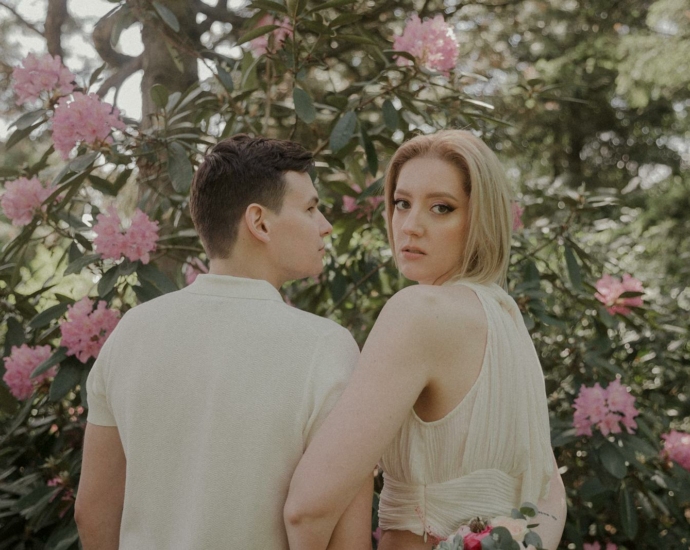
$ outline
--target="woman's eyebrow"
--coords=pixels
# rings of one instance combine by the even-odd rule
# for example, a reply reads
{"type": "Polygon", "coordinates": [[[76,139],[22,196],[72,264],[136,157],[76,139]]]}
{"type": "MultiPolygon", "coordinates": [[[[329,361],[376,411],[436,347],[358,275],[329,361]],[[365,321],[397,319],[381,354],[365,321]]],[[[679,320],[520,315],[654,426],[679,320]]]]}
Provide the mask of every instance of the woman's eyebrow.
{"type": "MultiPolygon", "coordinates": [[[[439,192],[432,192],[425,195],[425,198],[446,198],[457,201],[459,199],[450,193],[446,192],[439,192]]],[[[401,190],[396,189],[394,194],[408,197],[412,196],[407,191],[401,190]]]]}

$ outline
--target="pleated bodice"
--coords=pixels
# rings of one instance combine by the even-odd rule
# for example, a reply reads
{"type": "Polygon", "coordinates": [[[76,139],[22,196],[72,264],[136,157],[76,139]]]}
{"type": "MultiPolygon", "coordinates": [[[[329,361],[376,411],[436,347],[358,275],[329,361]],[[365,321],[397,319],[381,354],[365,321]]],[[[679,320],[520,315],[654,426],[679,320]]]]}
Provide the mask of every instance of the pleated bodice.
{"type": "Polygon", "coordinates": [[[424,422],[412,410],[380,461],[385,475],[379,509],[379,524],[383,530],[407,530],[419,535],[426,533],[438,539],[445,539],[475,516],[490,517],[510,514],[511,509],[526,501],[536,503],[545,494],[553,467],[546,396],[541,365],[517,305],[511,297],[497,285],[484,285],[459,281],[450,284],[465,284],[476,293],[485,311],[488,329],[484,358],[477,380],[462,401],[445,418],[432,422],[424,422]]]}

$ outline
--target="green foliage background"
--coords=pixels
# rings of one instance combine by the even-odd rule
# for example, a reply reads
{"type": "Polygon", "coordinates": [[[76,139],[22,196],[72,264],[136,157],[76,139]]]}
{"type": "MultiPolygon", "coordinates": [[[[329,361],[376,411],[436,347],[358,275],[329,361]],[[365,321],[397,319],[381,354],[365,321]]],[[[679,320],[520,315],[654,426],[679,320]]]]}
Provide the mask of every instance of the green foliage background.
{"type": "MultiPolygon", "coordinates": [[[[585,542],[611,541],[626,549],[690,547],[690,473],[660,457],[661,435],[672,428],[690,431],[688,326],[690,255],[688,209],[690,202],[687,59],[690,3],[680,0],[613,2],[600,0],[510,1],[493,3],[328,1],[257,1],[225,16],[224,34],[195,36],[184,25],[185,10],[204,10],[197,2],[114,1],[112,42],[124,26],[140,22],[145,33],[157,33],[168,49],[156,61],[173,67],[173,78],[145,81],[144,120],[132,121],[111,147],[97,152],[80,148],[77,159],[63,163],[53,151],[47,113],[20,119],[4,147],[0,177],[5,181],[36,175],[59,186],[62,198],[22,231],[5,224],[0,227],[0,294],[3,353],[22,343],[55,345],[59,372],[53,383],[40,388],[32,399],[19,404],[0,383],[0,548],[78,548],[70,491],[78,489],[83,424],[83,382],[91,364],[59,356],[59,326],[67,306],[87,293],[122,311],[184,285],[182,263],[204,255],[189,218],[187,201],[192,172],[207,145],[239,131],[297,140],[317,154],[315,180],[334,230],[324,272],[318,279],[292,283],[283,292],[294,305],[341,322],[362,344],[386,299],[406,284],[390,260],[381,208],[366,208],[397,145],[417,133],[452,127],[474,129],[499,153],[524,208],[525,228],[516,232],[508,287],[520,306],[541,358],[547,382],[554,445],[568,493],[569,516],[562,548],[581,548],[585,542]],[[152,264],[104,261],[92,252],[91,222],[113,200],[128,214],[138,205],[160,223],[162,237],[152,264]],[[417,66],[396,67],[391,42],[413,10],[426,17],[441,13],[456,26],[461,51],[458,68],[448,79],[417,66]],[[582,385],[607,384],[618,375],[631,390],[641,411],[636,435],[577,437],[572,426],[572,403],[582,385]],[[630,273],[645,282],[645,305],[626,317],[609,315],[594,297],[594,283],[603,274],[630,273]],[[255,58],[246,42],[260,17],[267,13],[291,19],[297,32],[277,53],[255,58]],[[214,71],[215,77],[183,86],[176,84],[199,59],[214,71]],[[245,43],[241,55],[227,56],[218,52],[222,42],[245,43]],[[347,213],[342,197],[355,197],[363,210],[347,213]],[[45,483],[58,475],[63,484],[51,488],[45,483]]],[[[108,70],[79,75],[83,87],[95,89],[106,78],[108,70]]],[[[18,62],[9,43],[4,60],[6,74],[18,62]]],[[[10,92],[4,91],[5,112],[15,114],[10,92]]]]}

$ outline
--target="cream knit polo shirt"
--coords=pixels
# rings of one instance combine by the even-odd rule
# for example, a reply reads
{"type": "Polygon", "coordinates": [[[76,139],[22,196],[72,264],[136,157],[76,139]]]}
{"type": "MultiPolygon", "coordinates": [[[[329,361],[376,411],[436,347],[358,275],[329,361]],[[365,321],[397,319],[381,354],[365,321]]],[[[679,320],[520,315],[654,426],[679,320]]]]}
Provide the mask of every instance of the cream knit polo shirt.
{"type": "Polygon", "coordinates": [[[200,274],[192,285],[136,307],[126,313],[102,349],[87,381],[88,422],[104,426],[117,426],[127,460],[124,508],[120,536],[120,550],[143,550],[288,549],[282,513],[292,474],[306,447],[344,389],[360,353],[350,333],[336,323],[286,305],[278,292],[268,281],[200,274]]]}

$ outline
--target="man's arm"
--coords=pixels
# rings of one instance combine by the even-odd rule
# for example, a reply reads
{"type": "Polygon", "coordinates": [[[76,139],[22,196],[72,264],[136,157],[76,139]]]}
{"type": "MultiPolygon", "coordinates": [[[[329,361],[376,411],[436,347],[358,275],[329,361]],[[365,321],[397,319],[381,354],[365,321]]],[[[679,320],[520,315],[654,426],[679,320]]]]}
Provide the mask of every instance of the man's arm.
{"type": "Polygon", "coordinates": [[[81,542],[84,550],[118,550],[120,526],[124,500],[126,461],[124,452],[117,427],[111,426],[103,426],[87,423],[83,453],[82,469],[75,507],[75,520],[77,524],[81,542]]]}
{"type": "Polygon", "coordinates": [[[342,515],[335,528],[328,546],[327,550],[371,550],[372,531],[371,526],[372,516],[373,484],[374,480],[373,473],[342,515]]]}

